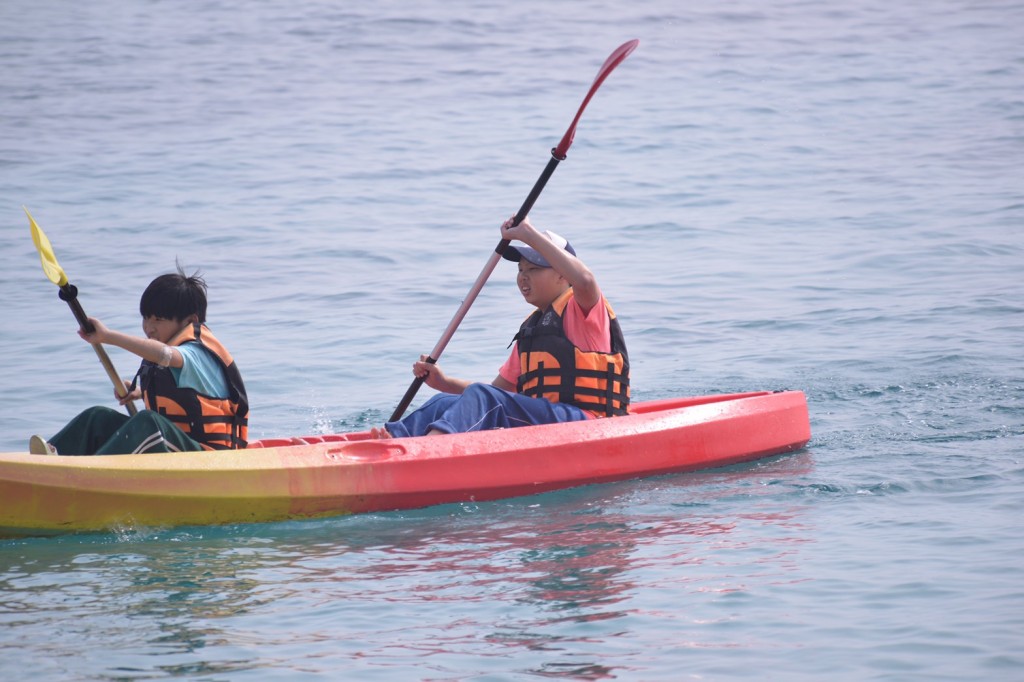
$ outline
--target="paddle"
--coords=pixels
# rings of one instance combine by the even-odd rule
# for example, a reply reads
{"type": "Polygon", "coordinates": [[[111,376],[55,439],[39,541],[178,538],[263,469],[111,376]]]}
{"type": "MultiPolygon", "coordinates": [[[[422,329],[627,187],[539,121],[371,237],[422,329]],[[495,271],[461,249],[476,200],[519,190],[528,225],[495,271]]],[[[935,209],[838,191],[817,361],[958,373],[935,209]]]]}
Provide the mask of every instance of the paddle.
{"type": "MultiPolygon", "coordinates": [[[[33,241],[39,253],[44,273],[50,281],[59,286],[59,298],[67,302],[84,332],[92,333],[94,329],[77,298],[77,288],[68,282],[68,278],[56,259],[50,241],[31,215],[27,208],[23,207],[30,222],[33,241]]],[[[100,344],[91,344],[110,379],[118,396],[122,398],[127,395],[127,391],[105,350],[100,344]]],[[[131,416],[138,412],[133,402],[129,402],[124,405],[131,416]]]]}
{"type": "MultiPolygon", "coordinates": [[[[557,146],[551,150],[551,158],[519,210],[514,217],[513,224],[518,225],[529,213],[544,187],[560,161],[566,159],[566,153],[573,141],[577,125],[584,110],[597,90],[608,76],[638,45],[639,41],[635,39],[622,44],[606,59],[568,129],[557,146]]],[[[510,241],[505,238],[500,241],[441,337],[425,361],[435,364],[497,264],[510,241]]],[[[396,421],[401,418],[425,379],[416,376],[389,420],[396,421]]]]}

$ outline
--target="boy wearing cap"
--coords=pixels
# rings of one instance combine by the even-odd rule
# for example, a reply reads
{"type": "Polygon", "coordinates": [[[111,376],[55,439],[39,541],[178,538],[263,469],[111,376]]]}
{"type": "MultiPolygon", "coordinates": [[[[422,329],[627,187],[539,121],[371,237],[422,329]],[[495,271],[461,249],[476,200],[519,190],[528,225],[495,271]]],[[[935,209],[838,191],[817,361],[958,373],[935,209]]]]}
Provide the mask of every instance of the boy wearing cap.
{"type": "Polygon", "coordinates": [[[378,437],[401,437],[464,432],[572,421],[627,414],[629,399],[629,364],[623,336],[611,306],[606,301],[592,272],[577,256],[568,241],[551,231],[539,232],[527,218],[516,226],[511,218],[501,225],[501,239],[522,242],[522,246],[507,246],[502,257],[518,263],[517,284],[525,300],[536,308],[515,335],[510,355],[490,385],[448,377],[438,365],[420,361],[413,364],[413,373],[440,393],[405,418],[372,431],[378,437]]]}

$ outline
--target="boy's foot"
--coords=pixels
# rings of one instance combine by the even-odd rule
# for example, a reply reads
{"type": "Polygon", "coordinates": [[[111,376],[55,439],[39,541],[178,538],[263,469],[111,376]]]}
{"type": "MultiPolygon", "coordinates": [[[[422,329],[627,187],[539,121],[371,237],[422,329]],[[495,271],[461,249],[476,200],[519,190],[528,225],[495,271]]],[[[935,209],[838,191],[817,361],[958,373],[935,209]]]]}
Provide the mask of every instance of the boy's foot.
{"type": "Polygon", "coordinates": [[[41,455],[57,455],[58,453],[54,446],[39,435],[34,435],[30,437],[29,446],[29,450],[30,454],[41,455]]]}

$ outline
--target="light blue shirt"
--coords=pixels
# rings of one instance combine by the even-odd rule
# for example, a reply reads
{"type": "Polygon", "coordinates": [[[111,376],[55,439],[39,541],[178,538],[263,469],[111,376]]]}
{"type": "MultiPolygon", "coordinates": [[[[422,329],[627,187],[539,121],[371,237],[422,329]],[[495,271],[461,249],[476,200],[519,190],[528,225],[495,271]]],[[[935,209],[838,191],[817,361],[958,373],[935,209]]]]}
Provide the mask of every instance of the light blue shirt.
{"type": "Polygon", "coordinates": [[[216,356],[197,342],[192,341],[175,347],[183,357],[183,366],[179,368],[169,368],[178,387],[192,389],[203,395],[215,398],[226,399],[230,395],[226,376],[216,356]]]}

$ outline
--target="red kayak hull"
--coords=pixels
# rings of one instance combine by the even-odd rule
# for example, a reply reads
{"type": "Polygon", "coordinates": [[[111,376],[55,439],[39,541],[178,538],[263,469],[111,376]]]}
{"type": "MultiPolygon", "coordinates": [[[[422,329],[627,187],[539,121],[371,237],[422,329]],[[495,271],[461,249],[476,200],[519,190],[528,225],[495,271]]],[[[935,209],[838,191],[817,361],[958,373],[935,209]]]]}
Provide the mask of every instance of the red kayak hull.
{"type": "Polygon", "coordinates": [[[365,432],[258,441],[245,451],[79,457],[57,457],[12,453],[0,454],[0,534],[19,535],[131,528],[257,522],[415,508],[455,502],[494,500],[589,484],[725,466],[800,449],[811,439],[806,399],[802,391],[784,391],[692,397],[637,403],[627,417],[461,434],[379,440],[365,432]]]}

